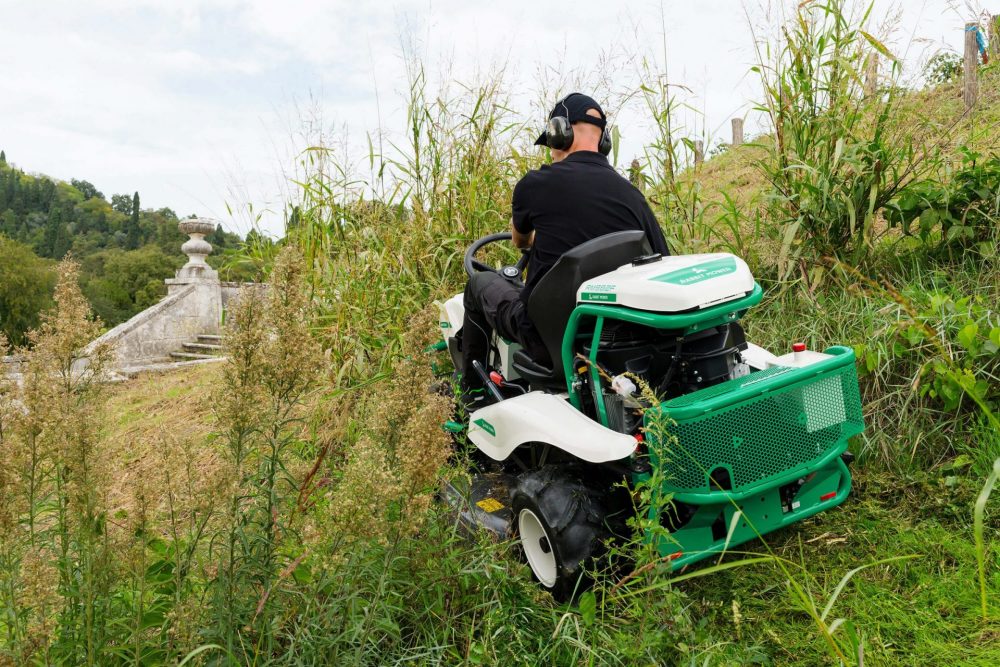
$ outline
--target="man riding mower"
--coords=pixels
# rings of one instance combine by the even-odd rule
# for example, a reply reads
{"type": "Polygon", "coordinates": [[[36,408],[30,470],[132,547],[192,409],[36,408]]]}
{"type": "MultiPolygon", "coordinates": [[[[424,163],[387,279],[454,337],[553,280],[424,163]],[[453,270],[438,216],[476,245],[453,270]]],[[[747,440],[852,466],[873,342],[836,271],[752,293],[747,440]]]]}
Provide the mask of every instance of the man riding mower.
{"type": "Polygon", "coordinates": [[[762,290],[741,258],[725,253],[671,256],[642,195],[606,163],[610,142],[603,111],[588,97],[576,94],[558,102],[539,141],[552,147],[555,164],[530,173],[514,188],[512,232],[478,239],[466,252],[467,290],[440,305],[442,334],[457,369],[463,369],[462,402],[468,413],[464,428],[482,463],[469,488],[448,493],[465,522],[518,538],[535,578],[558,598],[569,598],[580,584],[582,572],[634,510],[627,489],[654,477],[666,502],[657,519],[666,532],[648,536],[675,570],[840,504],[850,491],[848,439],[864,430],[852,349],[835,345],[821,354],[798,344],[780,358],[745,340],[739,319],[762,299],[762,290]],[[484,245],[508,239],[530,250],[526,285],[518,282],[526,261],[496,271],[474,258],[484,245]]]}

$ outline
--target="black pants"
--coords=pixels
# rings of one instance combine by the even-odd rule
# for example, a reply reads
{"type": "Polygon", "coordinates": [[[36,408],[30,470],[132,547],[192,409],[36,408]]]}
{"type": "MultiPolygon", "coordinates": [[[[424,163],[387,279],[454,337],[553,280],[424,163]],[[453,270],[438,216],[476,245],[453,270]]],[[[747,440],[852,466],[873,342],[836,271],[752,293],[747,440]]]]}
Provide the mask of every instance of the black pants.
{"type": "Polygon", "coordinates": [[[485,368],[490,347],[491,334],[495,331],[506,340],[519,342],[533,359],[542,363],[549,362],[548,355],[536,331],[528,318],[525,306],[520,297],[520,289],[495,272],[479,272],[468,281],[464,294],[464,305],[465,311],[462,332],[463,370],[463,384],[468,387],[480,386],[481,382],[471,363],[477,359],[485,368]]]}

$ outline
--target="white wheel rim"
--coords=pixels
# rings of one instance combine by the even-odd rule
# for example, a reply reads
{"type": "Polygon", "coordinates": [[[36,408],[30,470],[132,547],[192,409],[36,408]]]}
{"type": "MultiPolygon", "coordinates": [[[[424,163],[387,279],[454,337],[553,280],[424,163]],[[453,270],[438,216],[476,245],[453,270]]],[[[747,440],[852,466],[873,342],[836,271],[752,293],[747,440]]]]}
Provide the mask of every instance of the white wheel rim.
{"type": "Polygon", "coordinates": [[[551,545],[551,541],[538,517],[530,509],[522,509],[519,514],[518,521],[519,534],[522,546],[530,566],[537,579],[547,588],[553,588],[556,581],[557,569],[555,555],[551,545]],[[543,543],[549,547],[547,551],[543,547],[543,543]]]}

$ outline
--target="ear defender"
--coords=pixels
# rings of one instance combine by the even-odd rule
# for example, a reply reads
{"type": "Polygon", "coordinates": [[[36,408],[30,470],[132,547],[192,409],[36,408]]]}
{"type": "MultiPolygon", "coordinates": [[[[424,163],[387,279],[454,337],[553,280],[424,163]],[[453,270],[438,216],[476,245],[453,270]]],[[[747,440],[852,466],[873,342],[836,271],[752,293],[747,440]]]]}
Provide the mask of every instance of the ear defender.
{"type": "Polygon", "coordinates": [[[560,150],[566,150],[570,148],[574,139],[574,131],[567,117],[558,116],[548,119],[546,127],[546,143],[549,148],[560,150]]]}
{"type": "Polygon", "coordinates": [[[613,145],[611,135],[609,128],[605,126],[602,133],[598,148],[599,152],[603,155],[607,156],[612,151],[613,145]]]}

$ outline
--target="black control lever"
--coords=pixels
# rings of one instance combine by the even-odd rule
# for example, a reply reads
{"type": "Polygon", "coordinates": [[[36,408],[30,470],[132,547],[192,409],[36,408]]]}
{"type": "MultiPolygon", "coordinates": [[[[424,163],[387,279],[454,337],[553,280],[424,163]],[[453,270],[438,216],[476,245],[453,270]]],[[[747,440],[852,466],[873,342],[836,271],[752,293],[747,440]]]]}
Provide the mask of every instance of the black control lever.
{"type": "Polygon", "coordinates": [[[503,401],[505,399],[499,389],[486,372],[481,363],[477,360],[473,360],[472,364],[477,374],[483,382],[486,389],[497,402],[503,401]]]}

